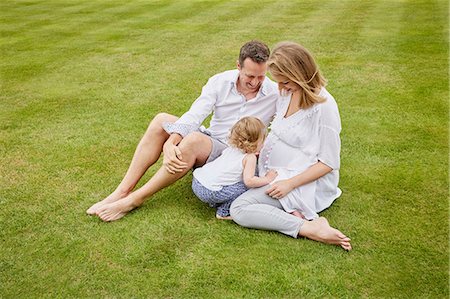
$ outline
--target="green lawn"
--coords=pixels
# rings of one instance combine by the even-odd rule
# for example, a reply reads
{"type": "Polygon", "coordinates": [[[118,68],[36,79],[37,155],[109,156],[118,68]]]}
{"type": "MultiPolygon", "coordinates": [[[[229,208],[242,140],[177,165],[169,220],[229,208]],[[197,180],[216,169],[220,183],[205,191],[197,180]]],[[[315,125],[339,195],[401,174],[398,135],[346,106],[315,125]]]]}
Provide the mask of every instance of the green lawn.
{"type": "Polygon", "coordinates": [[[381,298],[449,298],[448,119],[448,1],[126,1],[6,1],[0,3],[1,90],[0,104],[0,298],[104,297],[109,298],[143,297],[158,298],[381,298]],[[110,193],[124,175],[137,144],[152,117],[162,111],[180,115],[188,108],[210,76],[221,71],[234,68],[240,46],[254,37],[272,46],[283,39],[299,42],[312,51],[329,83],[328,89],[338,101],[343,125],[340,185],[344,193],[331,208],[322,213],[334,225],[352,238],[354,250],[348,253],[338,248],[303,239],[296,240],[277,233],[245,229],[233,223],[214,220],[214,211],[196,199],[190,188],[190,175],[155,196],[142,207],[120,221],[108,224],[84,214],[87,208],[110,193]]]}

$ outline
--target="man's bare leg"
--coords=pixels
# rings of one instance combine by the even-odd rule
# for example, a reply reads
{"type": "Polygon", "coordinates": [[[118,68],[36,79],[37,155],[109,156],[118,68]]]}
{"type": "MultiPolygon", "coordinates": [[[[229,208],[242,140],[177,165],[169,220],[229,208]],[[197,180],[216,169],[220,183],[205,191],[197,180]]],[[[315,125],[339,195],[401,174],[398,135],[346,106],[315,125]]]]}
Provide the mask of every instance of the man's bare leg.
{"type": "Polygon", "coordinates": [[[352,249],[350,242],[351,240],[340,231],[330,226],[325,217],[320,217],[311,221],[304,221],[299,232],[299,236],[305,237],[310,239],[324,243],[336,245],[340,246],[344,249],[348,251],[352,249]]]}
{"type": "Polygon", "coordinates": [[[87,214],[93,215],[97,213],[100,207],[106,204],[114,202],[129,195],[148,168],[152,165],[159,159],[164,143],[169,137],[162,127],[163,122],[175,122],[178,118],[172,115],[164,113],[160,113],[154,117],[137,147],[130,165],[124,177],[121,182],[113,192],[109,196],[93,205],[87,210],[87,214]]]}
{"type": "Polygon", "coordinates": [[[195,165],[203,165],[206,161],[210,154],[212,149],[212,143],[209,137],[201,133],[196,132],[188,135],[182,140],[178,146],[183,155],[183,161],[187,163],[188,167],[183,171],[173,174],[169,173],[163,165],[148,182],[138,190],[119,200],[102,206],[98,210],[97,214],[103,221],[112,221],[120,219],[130,211],[138,207],[143,204],[145,200],[160,190],[170,185],[182,177],[195,165]]]}

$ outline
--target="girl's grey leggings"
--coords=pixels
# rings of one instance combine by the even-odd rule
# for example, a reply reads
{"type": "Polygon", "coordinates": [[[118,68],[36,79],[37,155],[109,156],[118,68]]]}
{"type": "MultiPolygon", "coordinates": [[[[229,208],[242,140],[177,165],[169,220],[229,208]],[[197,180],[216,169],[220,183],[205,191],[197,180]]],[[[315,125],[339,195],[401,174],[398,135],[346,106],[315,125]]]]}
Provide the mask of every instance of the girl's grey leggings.
{"type": "Polygon", "coordinates": [[[237,198],[231,205],[230,213],[234,221],[238,224],[245,227],[265,230],[278,231],[284,234],[297,238],[301,227],[305,221],[284,211],[279,201],[268,196],[265,192],[270,186],[269,185],[258,188],[250,189],[237,198]]]}

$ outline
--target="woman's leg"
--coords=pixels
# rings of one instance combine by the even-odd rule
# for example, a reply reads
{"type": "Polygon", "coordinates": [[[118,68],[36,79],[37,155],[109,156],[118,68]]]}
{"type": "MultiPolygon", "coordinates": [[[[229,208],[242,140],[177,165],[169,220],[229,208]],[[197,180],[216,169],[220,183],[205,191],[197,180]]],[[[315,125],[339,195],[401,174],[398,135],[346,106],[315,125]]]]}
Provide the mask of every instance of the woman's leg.
{"type": "Polygon", "coordinates": [[[233,220],[240,225],[245,227],[259,229],[277,231],[295,238],[299,236],[304,237],[321,242],[340,246],[346,250],[352,250],[350,239],[338,230],[330,226],[327,220],[323,217],[310,221],[306,221],[285,212],[282,207],[279,201],[271,198],[265,192],[270,186],[265,186],[260,188],[252,189],[243,194],[233,202],[230,209],[233,220]]]}
{"type": "Polygon", "coordinates": [[[265,186],[263,187],[251,189],[240,196],[232,203],[230,211],[231,212],[231,216],[235,222],[242,226],[252,228],[265,230],[278,231],[284,234],[297,238],[301,227],[305,221],[299,218],[285,212],[282,207],[279,201],[268,196],[265,192],[270,186],[265,186]]]}

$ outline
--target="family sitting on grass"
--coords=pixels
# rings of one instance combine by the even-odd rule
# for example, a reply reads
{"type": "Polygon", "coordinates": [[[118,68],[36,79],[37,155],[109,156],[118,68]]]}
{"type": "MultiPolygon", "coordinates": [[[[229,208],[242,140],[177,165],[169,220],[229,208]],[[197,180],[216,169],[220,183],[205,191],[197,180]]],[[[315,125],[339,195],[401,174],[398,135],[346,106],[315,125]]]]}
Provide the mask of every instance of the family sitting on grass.
{"type": "Polygon", "coordinates": [[[316,214],[329,207],[342,193],[338,187],[340,160],[340,118],[336,102],[325,88],[326,83],[310,53],[301,45],[290,42],[283,42],[277,45],[271,55],[268,46],[258,41],[250,41],[241,48],[236,70],[225,71],[210,78],[199,97],[187,112],[180,117],[162,113],[155,116],[138,145],[128,170],[123,179],[113,193],[87,210],[89,215],[96,215],[105,221],[112,221],[122,218],[130,211],[142,205],[144,201],[163,188],[172,184],[194,167],[192,188],[197,198],[217,209],[216,217],[220,219],[231,219],[241,226],[258,229],[278,231],[295,238],[304,237],[321,242],[340,246],[346,250],[351,250],[350,239],[338,230],[330,226],[327,220],[316,214]],[[147,170],[159,159],[163,152],[163,164],[146,184],[134,191],[135,186],[147,170]],[[210,127],[206,129],[201,124],[212,113],[210,127]],[[277,84],[266,77],[267,68],[277,84]],[[271,123],[269,135],[266,128],[271,123]]]}

